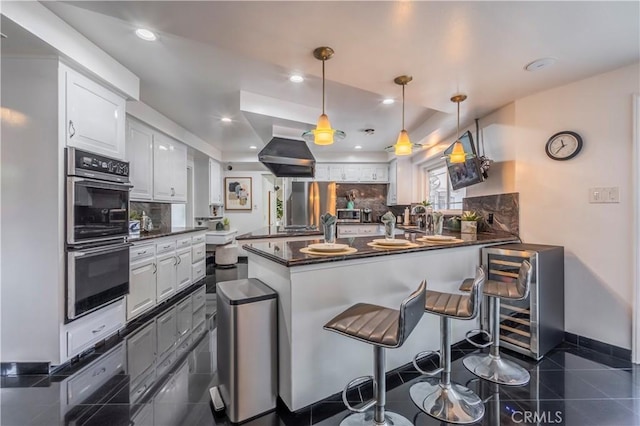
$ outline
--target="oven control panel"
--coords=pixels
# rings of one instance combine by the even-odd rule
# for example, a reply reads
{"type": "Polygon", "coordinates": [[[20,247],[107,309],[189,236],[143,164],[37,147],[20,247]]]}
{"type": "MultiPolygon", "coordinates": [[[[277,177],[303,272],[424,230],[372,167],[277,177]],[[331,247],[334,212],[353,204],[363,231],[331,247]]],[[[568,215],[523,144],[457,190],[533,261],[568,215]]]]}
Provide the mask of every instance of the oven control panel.
{"type": "Polygon", "coordinates": [[[68,175],[75,176],[93,177],[108,180],[120,182],[129,182],[129,163],[125,161],[115,159],[73,148],[68,148],[68,175]]]}

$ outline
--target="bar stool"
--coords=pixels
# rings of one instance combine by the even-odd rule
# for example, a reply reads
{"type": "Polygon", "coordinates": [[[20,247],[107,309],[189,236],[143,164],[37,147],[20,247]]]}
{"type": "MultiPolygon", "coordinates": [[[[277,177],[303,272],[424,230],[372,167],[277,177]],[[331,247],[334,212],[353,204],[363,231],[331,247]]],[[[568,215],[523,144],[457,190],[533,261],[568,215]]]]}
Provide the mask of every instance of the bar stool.
{"type": "Polygon", "coordinates": [[[357,378],[348,383],[342,393],[343,402],[349,410],[355,413],[347,417],[341,422],[340,426],[364,425],[389,426],[413,426],[412,422],[397,413],[385,411],[386,395],[385,368],[385,348],[397,348],[401,346],[421,319],[425,302],[426,281],[423,281],[417,290],[402,302],[399,310],[391,309],[376,305],[361,303],[354,305],[335,317],[325,325],[324,329],[373,345],[374,355],[374,376],[366,376],[357,378]],[[373,379],[374,398],[359,408],[352,407],[347,400],[347,392],[350,387],[360,384],[373,379]],[[366,411],[374,406],[373,414],[366,411]]]}
{"type": "Polygon", "coordinates": [[[476,422],[484,416],[484,406],[482,401],[473,391],[462,385],[451,381],[451,330],[450,319],[470,320],[477,317],[483,287],[485,280],[485,274],[482,268],[478,266],[475,278],[466,280],[470,283],[470,294],[453,294],[427,290],[426,295],[425,312],[440,315],[441,343],[440,353],[433,351],[424,351],[415,356],[413,362],[415,368],[424,375],[429,376],[441,375],[438,381],[424,381],[414,384],[410,389],[410,395],[414,403],[425,413],[439,420],[450,423],[466,424],[476,422]],[[422,370],[417,363],[418,358],[435,353],[439,355],[440,367],[431,371],[422,370]]]}
{"type": "MultiPolygon", "coordinates": [[[[471,354],[463,359],[463,363],[468,370],[480,378],[499,384],[516,386],[525,384],[529,382],[530,376],[528,371],[514,362],[501,358],[499,348],[500,340],[499,336],[500,318],[500,300],[521,300],[528,297],[532,274],[532,267],[529,261],[524,260],[520,266],[517,280],[513,282],[502,282],[488,279],[484,287],[484,295],[489,297],[489,303],[491,327],[490,342],[480,345],[468,339],[469,332],[466,339],[476,347],[483,348],[491,345],[489,353],[471,354]]],[[[461,289],[465,286],[464,282],[461,289]]]]}

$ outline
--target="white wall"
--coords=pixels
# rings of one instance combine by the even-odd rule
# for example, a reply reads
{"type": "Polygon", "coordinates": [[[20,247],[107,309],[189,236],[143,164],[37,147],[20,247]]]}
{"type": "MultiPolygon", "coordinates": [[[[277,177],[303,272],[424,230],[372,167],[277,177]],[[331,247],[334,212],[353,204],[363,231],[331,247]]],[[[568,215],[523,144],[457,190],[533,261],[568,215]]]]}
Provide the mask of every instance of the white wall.
{"type": "Polygon", "coordinates": [[[520,194],[520,222],[521,236],[525,242],[563,245],[565,249],[565,327],[567,331],[625,348],[631,348],[632,306],[633,295],[632,272],[633,267],[631,234],[632,214],[632,94],[640,91],[638,64],[533,95],[515,102],[517,135],[516,189],[520,194]],[[543,149],[550,136],[561,130],[574,130],[584,139],[584,149],[575,159],[562,162],[550,160],[543,149]],[[620,188],[620,204],[588,204],[588,187],[615,186],[620,188]]]}
{"type": "Polygon", "coordinates": [[[224,177],[252,177],[252,189],[253,205],[251,211],[225,211],[225,217],[229,218],[230,222],[231,229],[237,229],[239,234],[250,232],[258,229],[267,226],[267,219],[266,200],[263,200],[263,174],[270,174],[269,172],[251,171],[224,171],[224,177]]]}
{"type": "Polygon", "coordinates": [[[1,184],[1,223],[2,230],[1,249],[2,254],[0,323],[1,345],[0,360],[4,362],[60,362],[59,339],[64,310],[64,263],[62,225],[63,176],[62,158],[58,143],[58,61],[51,59],[3,59],[2,63],[1,184]]]}

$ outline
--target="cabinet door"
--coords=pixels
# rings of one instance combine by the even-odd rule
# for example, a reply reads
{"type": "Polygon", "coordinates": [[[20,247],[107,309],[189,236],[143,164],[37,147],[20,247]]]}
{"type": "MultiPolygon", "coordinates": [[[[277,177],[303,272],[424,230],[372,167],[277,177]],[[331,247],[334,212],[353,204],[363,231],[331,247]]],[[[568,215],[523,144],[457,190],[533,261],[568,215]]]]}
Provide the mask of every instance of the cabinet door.
{"type": "Polygon", "coordinates": [[[130,163],[130,180],[133,187],[130,194],[131,200],[151,200],[153,197],[153,132],[151,128],[132,120],[127,120],[127,142],[126,146],[127,158],[130,163]]]}
{"type": "Polygon", "coordinates": [[[156,348],[156,326],[154,320],[137,333],[132,336],[127,338],[127,359],[128,373],[132,382],[136,382],[136,379],[142,375],[146,371],[153,366],[155,362],[156,348]]]}
{"type": "Polygon", "coordinates": [[[172,202],[187,202],[187,146],[177,141],[172,141],[171,150],[171,170],[172,172],[170,189],[172,194],[171,199],[172,202]]]}
{"type": "Polygon", "coordinates": [[[392,160],[389,166],[389,182],[387,200],[388,205],[397,205],[397,160],[392,160]]]}
{"type": "Polygon", "coordinates": [[[172,163],[173,157],[171,153],[172,144],[171,139],[161,134],[156,132],[153,139],[153,198],[158,201],[172,201],[172,180],[173,174],[172,169],[172,163]]]}
{"type": "Polygon", "coordinates": [[[177,304],[177,324],[178,338],[180,342],[183,339],[191,332],[192,326],[192,306],[191,297],[187,297],[185,300],[177,304]]]}
{"type": "Polygon", "coordinates": [[[363,182],[370,182],[375,181],[374,176],[374,166],[370,165],[362,165],[360,171],[360,181],[363,182]]]}
{"type": "Polygon", "coordinates": [[[344,167],[341,165],[329,165],[329,180],[332,181],[341,182],[346,180],[346,176],[345,174],[344,167]]]}
{"type": "Polygon", "coordinates": [[[65,67],[66,118],[65,123],[66,145],[75,147],[118,159],[125,159],[125,99],[78,73],[65,67]]]}
{"type": "Polygon", "coordinates": [[[156,257],[157,259],[156,295],[157,302],[161,302],[171,296],[176,292],[176,269],[177,259],[174,252],[173,252],[156,257]]]}
{"type": "Polygon", "coordinates": [[[389,172],[388,167],[385,163],[384,165],[378,165],[374,167],[374,180],[377,182],[387,182],[389,179],[389,172]]]}
{"type": "Polygon", "coordinates": [[[177,290],[179,291],[185,288],[191,284],[191,269],[192,262],[191,247],[188,248],[178,251],[177,254],[178,263],[176,267],[177,283],[177,290]]]}
{"type": "Polygon", "coordinates": [[[345,181],[350,182],[358,182],[360,179],[360,172],[361,168],[360,165],[345,165],[344,168],[345,181]]]}
{"type": "Polygon", "coordinates": [[[209,204],[222,205],[222,176],[221,167],[219,163],[213,159],[209,159],[209,166],[210,188],[210,197],[209,204]]]}
{"type": "Polygon", "coordinates": [[[152,258],[145,261],[131,265],[130,274],[130,290],[127,296],[127,320],[130,320],[156,305],[156,268],[155,259],[152,258]]]}
{"type": "Polygon", "coordinates": [[[315,176],[315,180],[318,181],[328,181],[330,180],[329,171],[329,166],[325,164],[316,164],[315,176]]]}

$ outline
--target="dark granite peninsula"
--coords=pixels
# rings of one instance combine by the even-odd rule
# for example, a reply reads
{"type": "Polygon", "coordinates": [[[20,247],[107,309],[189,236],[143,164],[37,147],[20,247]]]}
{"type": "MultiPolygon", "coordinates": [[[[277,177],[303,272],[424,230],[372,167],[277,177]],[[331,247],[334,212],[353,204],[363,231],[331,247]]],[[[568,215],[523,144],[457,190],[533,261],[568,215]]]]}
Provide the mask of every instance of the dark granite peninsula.
{"type": "MultiPolygon", "coordinates": [[[[347,381],[352,378],[370,374],[370,347],[323,330],[323,325],[331,318],[356,303],[371,303],[395,308],[425,279],[429,289],[456,292],[463,279],[474,276],[476,267],[480,264],[481,247],[520,240],[511,234],[478,234],[474,237],[454,233],[446,234],[456,238],[456,242],[444,244],[420,241],[424,234],[407,232],[400,237],[411,242],[411,247],[379,249],[370,245],[375,239],[384,237],[357,237],[338,239],[337,244],[346,244],[353,253],[344,255],[311,255],[299,251],[322,240],[307,236],[307,241],[267,240],[243,244],[248,256],[248,273],[250,278],[259,278],[278,293],[279,367],[279,395],[290,410],[295,411],[341,391],[347,381]]],[[[440,347],[438,318],[434,315],[425,315],[404,345],[387,353],[386,371],[408,364],[416,353],[426,350],[436,350],[440,347]]],[[[453,327],[452,341],[462,341],[466,332],[478,326],[472,321],[456,321],[453,327]]]]}

